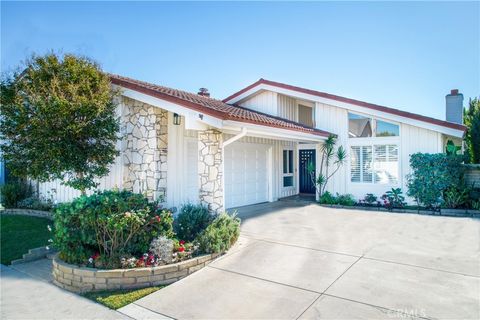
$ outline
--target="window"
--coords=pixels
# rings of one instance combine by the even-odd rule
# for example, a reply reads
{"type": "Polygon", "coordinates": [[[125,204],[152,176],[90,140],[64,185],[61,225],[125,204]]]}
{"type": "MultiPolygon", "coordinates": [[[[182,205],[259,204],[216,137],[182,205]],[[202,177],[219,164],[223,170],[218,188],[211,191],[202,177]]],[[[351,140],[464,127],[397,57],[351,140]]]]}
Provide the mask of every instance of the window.
{"type": "Polygon", "coordinates": [[[376,120],[376,136],[378,137],[395,136],[399,136],[399,127],[398,125],[383,121],[379,120],[376,120]]]}
{"type": "Polygon", "coordinates": [[[349,137],[353,138],[364,137],[372,137],[372,119],[362,116],[354,114],[349,113],[348,115],[349,121],[349,137]]]}
{"type": "Polygon", "coordinates": [[[298,107],[298,122],[305,125],[313,127],[313,108],[299,104],[298,107]]]}
{"type": "Polygon", "coordinates": [[[293,169],[294,165],[293,164],[293,150],[283,150],[283,186],[286,187],[292,187],[293,185],[293,169]]]}
{"type": "Polygon", "coordinates": [[[396,184],[398,181],[398,171],[399,167],[398,162],[398,145],[368,145],[366,146],[352,146],[350,154],[351,168],[351,182],[357,182],[383,184],[396,184]]]}
{"type": "Polygon", "coordinates": [[[399,126],[395,124],[384,121],[350,113],[348,114],[349,124],[349,138],[372,137],[382,137],[399,136],[399,126]]]}

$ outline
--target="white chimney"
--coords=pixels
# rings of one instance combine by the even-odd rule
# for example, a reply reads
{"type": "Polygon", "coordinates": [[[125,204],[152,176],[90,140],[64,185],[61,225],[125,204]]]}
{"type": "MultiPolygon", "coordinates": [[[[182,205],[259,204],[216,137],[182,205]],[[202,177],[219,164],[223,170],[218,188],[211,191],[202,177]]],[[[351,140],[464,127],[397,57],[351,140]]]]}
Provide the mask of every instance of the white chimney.
{"type": "Polygon", "coordinates": [[[446,121],[452,122],[454,123],[463,124],[463,94],[459,93],[459,89],[452,89],[450,94],[446,95],[446,121]]]}

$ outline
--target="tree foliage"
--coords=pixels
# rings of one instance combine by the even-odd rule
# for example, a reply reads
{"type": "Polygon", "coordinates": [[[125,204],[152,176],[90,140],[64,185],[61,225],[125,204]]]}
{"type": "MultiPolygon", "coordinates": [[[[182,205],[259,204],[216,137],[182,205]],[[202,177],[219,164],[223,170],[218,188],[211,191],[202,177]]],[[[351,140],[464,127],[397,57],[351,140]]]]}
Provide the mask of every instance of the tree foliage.
{"type": "Polygon", "coordinates": [[[114,160],[118,153],[115,148],[119,126],[119,122],[115,114],[115,93],[111,89],[108,75],[104,74],[96,63],[86,58],[69,55],[60,56],[55,54],[50,54],[43,56],[34,56],[26,62],[22,72],[3,76],[1,82],[0,109],[1,113],[0,126],[0,137],[4,142],[1,147],[7,165],[13,174],[20,177],[29,177],[42,182],[60,178],[67,185],[82,191],[96,186],[94,179],[108,174],[108,167],[114,160]]]}
{"type": "Polygon", "coordinates": [[[328,182],[331,177],[342,167],[345,162],[347,158],[347,154],[343,146],[336,147],[337,143],[337,139],[334,135],[330,135],[325,141],[322,145],[320,149],[320,158],[321,156],[320,164],[319,173],[317,177],[315,177],[315,167],[313,163],[309,163],[307,166],[307,169],[310,174],[313,183],[316,187],[318,193],[320,197],[324,193],[328,182]]]}
{"type": "Polygon", "coordinates": [[[464,121],[467,128],[467,132],[465,138],[467,148],[467,152],[471,163],[480,163],[480,101],[479,97],[474,99],[470,99],[469,104],[469,108],[464,110],[464,121]]]}
{"type": "Polygon", "coordinates": [[[408,184],[408,190],[407,195],[413,197],[418,204],[430,208],[437,208],[443,204],[443,200],[446,192],[452,188],[462,189],[465,185],[464,178],[465,167],[461,164],[464,160],[464,156],[459,155],[435,154],[431,154],[415,153],[410,156],[410,165],[412,169],[412,173],[407,176],[408,184]]]}

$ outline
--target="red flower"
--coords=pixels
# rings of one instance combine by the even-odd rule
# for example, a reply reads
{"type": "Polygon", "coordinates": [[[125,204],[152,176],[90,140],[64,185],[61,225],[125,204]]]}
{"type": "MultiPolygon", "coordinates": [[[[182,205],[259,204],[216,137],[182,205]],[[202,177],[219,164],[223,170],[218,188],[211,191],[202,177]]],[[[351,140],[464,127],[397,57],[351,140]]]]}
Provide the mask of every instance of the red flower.
{"type": "Polygon", "coordinates": [[[183,247],[179,247],[178,250],[180,252],[184,252],[185,250],[185,248],[183,247]]]}
{"type": "Polygon", "coordinates": [[[181,240],[180,239],[179,244],[183,246],[185,243],[185,241],[184,240],[181,240]]]}
{"type": "Polygon", "coordinates": [[[91,258],[95,260],[100,257],[100,255],[98,252],[94,254],[91,258]]]}
{"type": "Polygon", "coordinates": [[[156,221],[158,222],[162,221],[161,220],[160,216],[155,216],[156,221]]]}

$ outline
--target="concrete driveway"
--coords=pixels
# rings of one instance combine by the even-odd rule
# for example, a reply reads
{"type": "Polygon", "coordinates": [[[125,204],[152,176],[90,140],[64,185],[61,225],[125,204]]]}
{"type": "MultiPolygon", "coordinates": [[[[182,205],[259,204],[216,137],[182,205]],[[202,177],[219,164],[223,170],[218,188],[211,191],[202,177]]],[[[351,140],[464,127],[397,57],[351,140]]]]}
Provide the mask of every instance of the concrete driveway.
{"type": "Polygon", "coordinates": [[[279,201],[275,203],[240,208],[240,215],[243,219],[241,237],[233,249],[227,254],[191,276],[119,310],[134,318],[219,319],[382,319],[405,318],[460,319],[480,319],[480,221],[468,218],[455,218],[323,208],[315,204],[279,201]]]}

